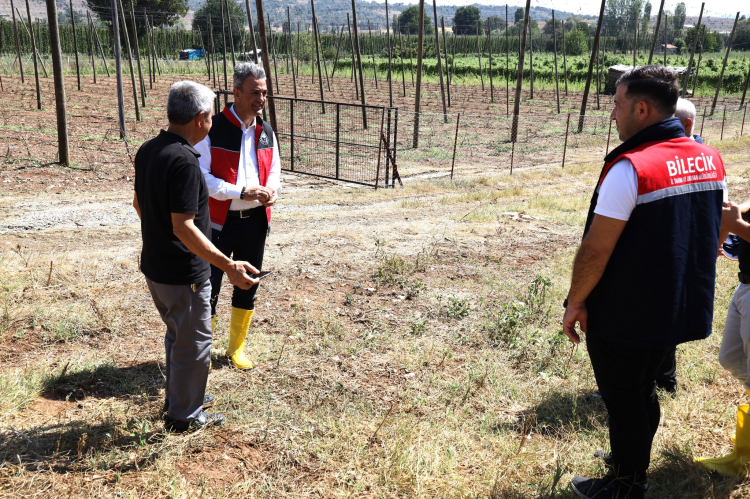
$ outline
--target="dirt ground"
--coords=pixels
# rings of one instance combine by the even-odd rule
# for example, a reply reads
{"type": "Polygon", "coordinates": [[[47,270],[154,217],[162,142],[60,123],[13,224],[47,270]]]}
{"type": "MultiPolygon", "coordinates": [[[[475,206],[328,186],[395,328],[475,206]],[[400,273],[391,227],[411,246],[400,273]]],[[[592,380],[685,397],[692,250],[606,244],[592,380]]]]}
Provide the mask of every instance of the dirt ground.
{"type": "MultiPolygon", "coordinates": [[[[509,175],[508,171],[481,171],[481,163],[451,181],[443,177],[415,176],[396,189],[375,189],[284,173],[284,193],[275,211],[263,268],[276,271],[261,286],[247,352],[258,364],[249,372],[236,371],[225,359],[230,290],[223,286],[208,388],[228,424],[189,435],[166,435],[162,430],[164,329],[139,272],[140,229],[132,207],[132,167],[123,143],[111,137],[113,118],[106,108],[107,96],[70,100],[84,110],[75,122],[81,163],[73,169],[34,159],[54,155],[35,141],[49,140],[52,112],[29,110],[34,94],[26,92],[18,102],[0,101],[16,114],[3,113],[0,143],[5,154],[0,173],[0,494],[5,497],[572,497],[566,485],[572,475],[603,472],[592,452],[607,445],[606,413],[600,400],[591,397],[595,385],[584,347],[574,348],[560,335],[561,302],[603,151],[583,147],[566,168],[531,168],[509,175]]],[[[662,397],[663,421],[653,452],[650,498],[747,497],[748,480],[709,477],[691,462],[696,455],[718,455],[730,450],[735,404],[742,400],[742,389],[716,362],[723,321],[736,278],[736,264],[719,260],[714,334],[708,341],[681,346],[679,353],[680,390],[676,399],[662,397]]],[[[747,156],[750,138],[717,141],[729,169],[731,199],[743,199],[750,191],[747,156]]],[[[133,130],[134,143],[155,133],[163,122],[156,92],[150,94],[144,122],[133,130]]]]}

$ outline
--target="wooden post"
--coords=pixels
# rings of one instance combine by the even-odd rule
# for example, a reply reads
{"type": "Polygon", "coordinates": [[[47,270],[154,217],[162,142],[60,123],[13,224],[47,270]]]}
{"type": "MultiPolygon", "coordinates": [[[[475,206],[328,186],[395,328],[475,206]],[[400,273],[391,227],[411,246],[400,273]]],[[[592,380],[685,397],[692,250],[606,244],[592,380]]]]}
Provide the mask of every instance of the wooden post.
{"type": "MultiPolygon", "coordinates": [[[[508,21],[508,3],[505,7],[506,12],[505,21],[505,28],[506,50],[506,69],[505,74],[506,78],[506,116],[510,115],[509,110],[509,50],[510,52],[509,44],[508,21]]],[[[554,17],[554,10],[553,15],[554,17]]]]}
{"type": "Polygon", "coordinates": [[[11,1],[11,9],[14,35],[16,46],[17,55],[18,59],[21,78],[22,83],[25,83],[24,77],[23,66],[20,44],[20,38],[18,32],[17,23],[15,13],[15,8],[13,4],[13,0],[9,0],[11,1]]]}
{"type": "Polygon", "coordinates": [[[359,73],[360,94],[362,105],[363,126],[366,130],[368,128],[367,124],[366,103],[366,99],[362,66],[361,54],[358,29],[355,0],[352,0],[352,21],[354,33],[354,42],[356,50],[357,66],[359,73]]]}
{"type": "Polygon", "coordinates": [[[569,131],[569,128],[571,113],[568,113],[567,117],[566,126],[566,131],[565,135],[564,148],[562,162],[562,168],[564,168],[567,148],[567,144],[569,131]]]}
{"type": "Polygon", "coordinates": [[[378,88],[377,71],[376,63],[375,58],[375,52],[369,17],[367,21],[368,26],[368,30],[371,48],[371,53],[374,73],[374,77],[376,89],[378,88]]]}
{"type": "Polygon", "coordinates": [[[699,134],[702,138],[703,134],[703,129],[705,122],[706,112],[706,108],[704,108],[703,116],[702,117],[701,128],[699,134]]]}
{"type": "MultiPolygon", "coordinates": [[[[693,85],[692,92],[694,97],[697,95],[695,90],[700,68],[702,57],[704,43],[706,30],[706,26],[704,24],[702,31],[702,35],[700,45],[700,49],[698,61],[695,73],[693,77],[693,85]]],[[[697,37],[697,32],[696,35],[697,37]]]]}
{"type": "Polygon", "coordinates": [[[41,96],[40,89],[39,76],[37,62],[38,55],[37,52],[35,39],[33,31],[33,26],[30,15],[30,11],[29,4],[28,0],[26,0],[26,7],[27,11],[30,35],[30,38],[32,46],[32,56],[34,64],[34,69],[36,86],[37,104],[38,109],[41,109],[41,96]]]}
{"type": "MultiPolygon", "coordinates": [[[[271,57],[271,61],[274,71],[274,77],[276,85],[277,93],[281,94],[280,93],[278,76],[277,72],[276,53],[274,40],[273,31],[271,31],[271,41],[270,45],[271,57]]],[[[313,30],[315,34],[317,28],[316,19],[313,15],[313,30]]],[[[270,18],[270,14],[267,13],[268,27],[271,28],[272,26],[270,18]]],[[[318,56],[318,68],[320,72],[320,59],[318,56]]],[[[321,79],[321,87],[322,85],[322,77],[321,79]]]]}
{"type": "Polygon", "coordinates": [[[421,91],[423,56],[424,21],[425,0],[419,0],[419,14],[417,58],[417,70],[415,96],[415,110],[413,136],[413,148],[418,148],[421,103],[421,91]]]}
{"type": "MultiPolygon", "coordinates": [[[[246,10],[248,19],[250,34],[252,40],[253,52],[253,56],[255,64],[258,64],[257,47],[255,37],[254,28],[252,20],[252,17],[249,4],[249,0],[245,0],[246,10]]],[[[295,90],[296,88],[296,78],[295,80],[295,90]]],[[[291,24],[290,26],[290,32],[291,30],[291,24]]]]}
{"type": "Polygon", "coordinates": [[[562,42],[563,54],[564,76],[564,80],[565,96],[568,97],[568,81],[567,68],[566,57],[565,34],[565,26],[563,22],[562,27],[562,42]]]}
{"type": "Polygon", "coordinates": [[[354,40],[351,28],[351,22],[349,17],[349,13],[347,13],[347,22],[348,32],[350,40],[350,44],[352,60],[351,69],[352,73],[351,75],[351,79],[354,83],[355,89],[355,100],[359,100],[359,85],[357,76],[356,63],[356,58],[355,51],[354,40]]]}
{"type": "Polygon", "coordinates": [[[459,127],[460,117],[461,113],[459,112],[457,115],[456,126],[454,138],[454,144],[452,162],[450,178],[451,180],[453,179],[454,171],[455,161],[457,146],[457,139],[459,127]]]}
{"type": "MultiPolygon", "coordinates": [[[[75,16],[72,4],[72,0],[69,0],[71,20],[72,24],[73,37],[75,57],[76,67],[77,83],[77,87],[80,92],[81,89],[80,71],[79,62],[79,58],[78,49],[76,28],[75,21],[75,16]]],[[[51,30],[52,28],[50,26],[50,35],[52,36],[51,30]]],[[[59,41],[59,32],[56,36],[58,37],[58,43],[59,41]]],[[[53,68],[53,74],[55,73],[54,66],[53,68]]]]}
{"type": "Polygon", "coordinates": [[[741,13],[737,12],[730,37],[729,42],[727,46],[725,55],[722,67],[717,84],[716,90],[711,109],[711,115],[713,115],[715,107],[716,106],[720,90],[722,85],[723,77],[734,38],[736,30],[737,22],[741,13]]]}
{"type": "Polygon", "coordinates": [[[443,109],[444,113],[444,123],[448,122],[447,118],[446,99],[443,75],[439,42],[439,34],[437,20],[436,0],[433,0],[434,25],[435,35],[435,42],[439,76],[443,109]]]}
{"type": "MultiPolygon", "coordinates": [[[[90,17],[88,17],[89,30],[88,36],[89,48],[89,53],[91,60],[92,67],[93,79],[94,84],[96,84],[96,76],[95,59],[94,52],[93,27],[90,17]]],[[[86,15],[88,16],[88,11],[86,15]]]]}
{"type": "Polygon", "coordinates": [[[210,13],[208,16],[208,28],[209,32],[207,35],[210,47],[212,63],[213,85],[214,88],[218,88],[217,75],[217,68],[218,64],[216,60],[216,51],[215,42],[213,34],[213,24],[210,13]]]}
{"type": "Polygon", "coordinates": [[[745,106],[743,113],[743,118],[741,127],[741,131],[740,136],[743,136],[744,130],[745,121],[747,112],[747,107],[749,106],[745,106]]]}
{"type": "Polygon", "coordinates": [[[587,101],[590,88],[593,71],[593,67],[595,63],[598,52],[599,43],[606,2],[606,0],[602,0],[593,47],[589,64],[589,68],[582,101],[581,112],[579,119],[578,128],[579,133],[583,130],[584,118],[586,110],[587,101]]]}
{"type": "MultiPolygon", "coordinates": [[[[663,11],[665,0],[661,0],[656,26],[655,26],[653,39],[649,55],[648,61],[648,65],[651,65],[656,44],[660,27],[662,15],[663,15],[663,11]]],[[[665,50],[666,52],[666,45],[665,50]]]]}
{"type": "Polygon", "coordinates": [[[478,59],[480,76],[481,83],[483,92],[484,90],[484,83],[482,65],[481,57],[480,40],[479,34],[480,28],[480,22],[477,22],[476,29],[476,39],[478,59]]]}
{"type": "Polygon", "coordinates": [[[556,91],[556,95],[557,113],[560,114],[560,103],[559,80],[558,73],[557,56],[556,33],[555,16],[555,12],[556,11],[552,10],[553,34],[553,43],[554,61],[555,77],[556,91]]]}
{"type": "Polygon", "coordinates": [[[494,104],[494,88],[492,64],[492,45],[491,28],[490,19],[488,16],[487,20],[488,40],[488,46],[489,50],[488,55],[488,62],[489,72],[488,70],[490,85],[490,102],[494,104]]]}
{"type": "MultiPolygon", "coordinates": [[[[65,92],[61,50],[58,25],[58,18],[56,4],[55,0],[46,0],[47,14],[50,39],[50,48],[52,59],[56,107],[58,146],[58,162],[70,167],[70,160],[66,111],[66,96],[65,92]]],[[[74,15],[71,8],[71,16],[74,15]]]]}
{"type": "Polygon", "coordinates": [[[128,57],[128,61],[132,87],[133,91],[135,111],[136,113],[136,121],[141,121],[138,99],[138,95],[135,72],[134,69],[130,44],[125,20],[124,9],[122,4],[122,0],[114,0],[119,6],[120,11],[119,12],[122,17],[122,29],[125,39],[125,46],[128,57]]]}
{"type": "MultiPolygon", "coordinates": [[[[297,91],[296,74],[294,62],[293,47],[293,42],[291,36],[291,28],[290,11],[290,7],[287,5],[288,28],[289,26],[288,46],[289,54],[291,61],[291,68],[293,79],[293,84],[294,94],[295,100],[298,96],[297,91]]],[[[248,7],[248,14],[249,12],[249,5],[248,7]]],[[[248,2],[248,0],[245,1],[248,2]]]]}
{"type": "Polygon", "coordinates": [[[699,16],[698,22],[695,27],[695,34],[690,56],[689,63],[686,70],[682,89],[682,97],[684,98],[686,94],[693,62],[698,40],[698,36],[700,29],[702,19],[703,11],[704,13],[705,2],[703,2],[701,8],[699,16]]]}
{"type": "Polygon", "coordinates": [[[726,114],[726,105],[724,105],[723,115],[722,120],[721,130],[720,141],[723,141],[723,137],[724,129],[726,114]]]}
{"type": "MultiPolygon", "coordinates": [[[[210,83],[211,77],[210,50],[209,52],[208,48],[209,48],[207,44],[204,40],[200,26],[198,29],[200,43],[203,48],[204,52],[204,60],[206,64],[207,73],[207,77],[210,83]]],[[[140,81],[143,87],[143,80],[140,81]]],[[[144,89],[142,87],[142,96],[144,89]]],[[[140,63],[140,59],[138,58],[138,59],[140,63]]],[[[132,0],[131,3],[132,6],[132,0]]],[[[137,41],[137,35],[136,38],[137,41]]]]}
{"type": "MultiPolygon", "coordinates": [[[[141,63],[138,36],[134,12],[134,0],[130,0],[130,14],[131,26],[134,37],[134,43],[135,55],[137,63],[141,92],[142,106],[146,107],[145,97],[146,99],[146,92],[141,63]]],[[[201,37],[201,45],[203,45],[202,36],[201,37]]],[[[123,24],[125,21],[123,17],[123,24]]],[[[204,48],[204,54],[205,52],[205,46],[204,48]]]]}
{"type": "Polygon", "coordinates": [[[92,26],[94,38],[96,41],[107,75],[107,77],[110,77],[110,74],[101,42],[98,36],[98,33],[94,24],[93,23],[93,19],[91,19],[92,26]]]}
{"type": "Polygon", "coordinates": [[[126,136],[123,87],[122,78],[121,49],[119,35],[119,24],[117,4],[117,0],[110,0],[112,19],[113,39],[115,62],[117,98],[118,100],[118,113],[120,133],[120,138],[125,140],[126,136]]]}
{"type": "Polygon", "coordinates": [[[668,14],[664,13],[665,24],[664,35],[664,52],[663,50],[664,58],[664,62],[663,64],[666,68],[667,64],[667,60],[668,52],[667,47],[668,43],[668,35],[669,27],[667,23],[668,18],[668,14]]]}
{"type": "Polygon", "coordinates": [[[601,85],[602,75],[604,72],[605,57],[607,36],[607,27],[605,24],[603,36],[603,41],[601,47],[601,63],[597,62],[597,107],[599,110],[599,94],[601,94],[601,85]],[[601,72],[600,74],[599,67],[601,67],[601,72]]]}
{"type": "Polygon", "coordinates": [[[343,40],[343,26],[344,28],[343,24],[340,29],[339,36],[338,44],[337,44],[335,57],[331,74],[331,78],[334,78],[335,72],[337,68],[337,64],[339,56],[340,48],[342,44],[343,40]]]}
{"type": "MultiPolygon", "coordinates": [[[[386,29],[388,57],[388,72],[389,98],[389,106],[393,108],[393,95],[392,72],[392,52],[390,34],[390,24],[391,20],[389,17],[389,13],[388,0],[385,0],[386,16],[386,29]]],[[[364,87],[363,92],[364,94],[364,87]]]]}
{"type": "Polygon", "coordinates": [[[402,77],[403,97],[406,97],[405,82],[405,69],[404,65],[403,52],[402,35],[400,27],[400,22],[398,27],[399,43],[400,61],[401,63],[402,77]]]}
{"type": "Polygon", "coordinates": [[[750,83],[750,70],[749,70],[743,87],[743,91],[739,107],[739,109],[742,109],[744,104],[747,93],[748,87],[750,83]]]}
{"type": "Polygon", "coordinates": [[[609,123],[608,134],[607,139],[607,143],[605,153],[605,157],[608,155],[610,142],[612,125],[612,120],[610,120],[609,123]]]}
{"type": "Polygon", "coordinates": [[[532,99],[534,98],[534,86],[533,63],[533,31],[531,26],[529,23],[528,30],[529,47],[530,63],[530,94],[529,98],[532,99]]]}
{"type": "MultiPolygon", "coordinates": [[[[226,13],[224,2],[221,2],[220,5],[221,9],[222,25],[222,56],[224,79],[224,90],[228,90],[228,73],[227,69],[226,46],[226,21],[225,17],[226,13]]],[[[227,94],[224,94],[224,101],[225,107],[228,102],[228,98],[227,94]]],[[[267,76],[271,76],[269,72],[267,72],[267,76]]]]}
{"type": "MultiPolygon", "coordinates": [[[[151,42],[149,24],[149,20],[147,14],[145,6],[144,8],[145,35],[146,43],[146,52],[148,65],[149,77],[149,89],[153,89],[153,84],[155,81],[155,77],[156,71],[155,64],[153,60],[153,56],[151,42]]],[[[209,14],[208,19],[208,23],[211,27],[211,18],[209,14]]],[[[214,80],[214,88],[216,84],[214,80]]],[[[215,81],[215,75],[214,76],[215,81]]]]}
{"type": "Polygon", "coordinates": [[[316,54],[318,75],[320,95],[321,104],[322,110],[322,114],[326,113],[324,101],[324,92],[321,68],[320,61],[320,45],[318,29],[316,20],[315,11],[314,0],[310,0],[312,12],[313,26],[313,39],[315,46],[315,50],[316,54]]]}
{"type": "MultiPolygon", "coordinates": [[[[266,27],[264,21],[263,0],[256,0],[256,10],[257,14],[263,64],[267,79],[267,82],[270,78],[270,62],[268,58],[268,45],[266,35],[266,27]]],[[[268,90],[268,103],[270,123],[274,131],[278,131],[277,124],[275,102],[273,98],[273,82],[269,81],[267,86],[268,90]]]]}
{"type": "Polygon", "coordinates": [[[531,0],[527,0],[524,15],[524,24],[521,32],[521,43],[519,49],[519,56],[518,69],[515,93],[513,119],[511,133],[511,140],[514,144],[517,138],[518,123],[520,108],[520,101],[522,88],[524,60],[526,33],[529,23],[529,15],[531,0]]]}
{"type": "Polygon", "coordinates": [[[151,36],[153,55],[153,60],[156,71],[160,77],[162,74],[161,63],[159,62],[159,58],[158,47],[156,43],[156,37],[154,16],[152,16],[150,26],[151,36]]]}
{"type": "Polygon", "coordinates": [[[415,83],[414,78],[414,67],[412,53],[412,45],[410,39],[410,28],[411,27],[407,26],[407,44],[409,48],[410,70],[412,82],[413,87],[415,83]]]}
{"type": "Polygon", "coordinates": [[[232,68],[236,67],[236,62],[234,45],[233,38],[233,30],[232,26],[230,13],[229,9],[228,0],[224,0],[224,6],[226,14],[229,33],[230,44],[232,61],[232,68]]]}
{"type": "Polygon", "coordinates": [[[450,107],[451,105],[450,80],[450,73],[448,64],[447,47],[444,21],[444,17],[441,17],[441,25],[443,41],[443,52],[445,60],[446,74],[447,106],[450,107]]]}

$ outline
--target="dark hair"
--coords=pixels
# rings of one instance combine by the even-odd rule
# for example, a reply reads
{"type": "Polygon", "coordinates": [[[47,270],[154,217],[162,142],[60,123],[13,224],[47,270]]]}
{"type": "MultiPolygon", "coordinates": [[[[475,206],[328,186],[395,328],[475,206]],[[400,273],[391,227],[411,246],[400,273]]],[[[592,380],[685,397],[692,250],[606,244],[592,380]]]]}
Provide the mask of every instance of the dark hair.
{"type": "Polygon", "coordinates": [[[616,86],[627,84],[626,96],[633,98],[649,101],[662,114],[670,116],[674,114],[679,94],[678,74],[666,67],[653,65],[637,67],[624,73],[616,82],[616,86]]]}

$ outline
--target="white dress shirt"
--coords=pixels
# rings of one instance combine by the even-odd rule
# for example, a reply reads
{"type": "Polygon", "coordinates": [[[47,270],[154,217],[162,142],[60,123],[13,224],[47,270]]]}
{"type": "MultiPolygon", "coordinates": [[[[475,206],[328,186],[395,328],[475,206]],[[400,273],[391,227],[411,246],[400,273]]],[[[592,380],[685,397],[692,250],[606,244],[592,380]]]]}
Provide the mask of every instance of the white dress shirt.
{"type": "MultiPolygon", "coordinates": [[[[211,172],[211,142],[208,136],[193,147],[200,153],[199,163],[208,187],[209,195],[213,198],[219,200],[231,199],[232,201],[229,209],[233,211],[245,210],[262,206],[259,200],[240,200],[240,194],[243,187],[247,188],[260,186],[259,173],[256,150],[255,137],[256,126],[247,127],[239,118],[231,106],[231,111],[241,124],[242,138],[236,185],[232,184],[214,176],[211,172]]],[[[281,192],[281,166],[277,141],[275,133],[273,137],[274,142],[273,155],[267,186],[275,191],[279,196],[281,192]]]]}

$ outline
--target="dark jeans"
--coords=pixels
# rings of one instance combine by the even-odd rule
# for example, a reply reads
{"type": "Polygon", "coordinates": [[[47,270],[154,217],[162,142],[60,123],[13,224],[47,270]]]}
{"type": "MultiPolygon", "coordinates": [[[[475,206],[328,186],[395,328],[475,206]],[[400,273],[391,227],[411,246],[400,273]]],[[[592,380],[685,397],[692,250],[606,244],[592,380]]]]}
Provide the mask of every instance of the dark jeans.
{"type": "Polygon", "coordinates": [[[665,357],[658,371],[656,382],[657,387],[671,393],[676,393],[677,386],[676,371],[676,345],[668,349],[665,357]]]}
{"type": "Polygon", "coordinates": [[[670,348],[643,348],[609,341],[594,333],[589,333],[586,337],[588,350],[596,380],[609,414],[609,430],[614,472],[620,479],[644,481],[650,461],[650,455],[653,438],[657,430],[660,418],[660,409],[655,389],[655,383],[661,365],[670,348]]]}
{"type": "MultiPolygon", "coordinates": [[[[235,260],[246,261],[261,271],[268,225],[265,206],[250,210],[250,216],[246,218],[236,218],[228,217],[222,230],[212,230],[212,243],[225,255],[235,260]]],[[[247,291],[234,286],[232,298],[232,307],[253,311],[256,291],[259,285],[255,285],[247,291]]],[[[222,279],[225,273],[212,265],[210,281],[212,286],[211,295],[211,316],[215,315],[222,279]]]]}

